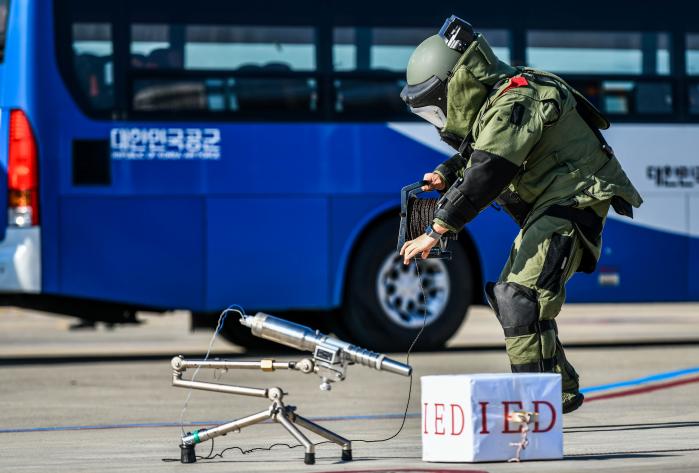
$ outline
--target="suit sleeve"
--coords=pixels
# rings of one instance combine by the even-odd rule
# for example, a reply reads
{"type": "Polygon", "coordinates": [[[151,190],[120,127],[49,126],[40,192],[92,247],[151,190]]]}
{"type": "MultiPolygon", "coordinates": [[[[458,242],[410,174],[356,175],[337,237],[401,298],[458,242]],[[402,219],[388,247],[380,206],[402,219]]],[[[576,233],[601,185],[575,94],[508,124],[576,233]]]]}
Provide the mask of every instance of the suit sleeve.
{"type": "Polygon", "coordinates": [[[434,221],[452,231],[459,231],[464,225],[472,220],[485,208],[500,195],[505,188],[511,183],[529,154],[540,139],[543,131],[543,122],[538,111],[538,102],[528,97],[513,92],[498,98],[484,115],[478,136],[474,144],[468,167],[464,170],[463,177],[455,182],[440,200],[434,221]]]}
{"type": "Polygon", "coordinates": [[[447,160],[443,162],[438,166],[437,166],[433,172],[441,177],[447,188],[449,187],[461,176],[466,165],[466,162],[461,155],[457,153],[447,160]]]}

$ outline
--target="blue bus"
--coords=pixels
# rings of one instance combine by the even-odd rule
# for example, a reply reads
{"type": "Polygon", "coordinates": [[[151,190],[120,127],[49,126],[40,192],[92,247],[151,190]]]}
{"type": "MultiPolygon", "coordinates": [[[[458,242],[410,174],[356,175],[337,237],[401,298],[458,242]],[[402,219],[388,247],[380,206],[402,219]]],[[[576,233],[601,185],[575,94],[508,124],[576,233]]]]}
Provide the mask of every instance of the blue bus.
{"type": "MultiPolygon", "coordinates": [[[[520,2],[504,0],[497,6],[449,1],[433,5],[410,2],[270,1],[242,6],[238,2],[163,0],[0,0],[0,170],[0,207],[7,207],[8,220],[0,223],[0,288],[3,303],[112,322],[132,321],[136,310],[189,309],[198,324],[234,302],[247,308],[294,314],[326,313],[333,329],[361,344],[384,350],[405,349],[428,314],[423,348],[441,347],[462,323],[469,305],[482,303],[482,284],[497,277],[517,228],[502,212],[489,208],[452,243],[453,261],[429,260],[421,263],[425,294],[419,288],[415,266],[404,268],[395,254],[400,187],[417,180],[450,154],[432,127],[410,115],[399,98],[409,53],[453,12],[469,20],[486,35],[502,60],[558,72],[588,96],[615,124],[605,134],[646,201],[633,221],[609,217],[602,258],[595,274],[575,276],[568,289],[569,302],[672,301],[699,300],[699,67],[699,28],[692,22],[698,7],[683,4],[681,16],[659,4],[644,5],[643,18],[653,18],[652,29],[622,1],[588,1],[579,15],[567,13],[579,4],[524,13],[520,2]]],[[[223,333],[233,341],[252,343],[233,323],[223,333]]]]}

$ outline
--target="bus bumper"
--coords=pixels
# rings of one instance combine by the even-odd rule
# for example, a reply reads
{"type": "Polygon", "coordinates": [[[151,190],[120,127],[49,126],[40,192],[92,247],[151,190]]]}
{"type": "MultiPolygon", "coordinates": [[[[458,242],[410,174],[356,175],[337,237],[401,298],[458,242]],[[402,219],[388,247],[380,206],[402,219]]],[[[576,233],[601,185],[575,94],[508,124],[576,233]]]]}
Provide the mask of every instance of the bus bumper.
{"type": "Polygon", "coordinates": [[[41,259],[40,236],[40,227],[23,228],[8,227],[6,231],[6,237],[0,244],[0,291],[5,292],[37,293],[41,292],[41,259]]]}

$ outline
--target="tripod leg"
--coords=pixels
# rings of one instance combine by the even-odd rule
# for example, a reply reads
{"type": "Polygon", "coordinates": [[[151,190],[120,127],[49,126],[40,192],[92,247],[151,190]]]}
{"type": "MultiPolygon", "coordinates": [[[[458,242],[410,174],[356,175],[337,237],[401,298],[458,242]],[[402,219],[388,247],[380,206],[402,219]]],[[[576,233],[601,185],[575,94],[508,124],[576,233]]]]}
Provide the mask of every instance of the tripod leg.
{"type": "Polygon", "coordinates": [[[288,413],[290,420],[296,424],[311,431],[324,438],[341,446],[342,448],[342,460],[348,461],[352,459],[352,452],[351,441],[342,437],[335,433],[295,413],[288,413]]]}
{"type": "Polygon", "coordinates": [[[273,416],[268,408],[267,410],[212,428],[197,431],[192,434],[187,435],[182,438],[182,445],[194,445],[202,442],[248,426],[262,422],[273,416]]]}
{"type": "Polygon", "coordinates": [[[287,418],[284,410],[283,409],[275,413],[274,420],[278,422],[298,441],[304,446],[305,452],[304,463],[309,465],[315,463],[315,450],[314,445],[291,421],[287,418]]]}

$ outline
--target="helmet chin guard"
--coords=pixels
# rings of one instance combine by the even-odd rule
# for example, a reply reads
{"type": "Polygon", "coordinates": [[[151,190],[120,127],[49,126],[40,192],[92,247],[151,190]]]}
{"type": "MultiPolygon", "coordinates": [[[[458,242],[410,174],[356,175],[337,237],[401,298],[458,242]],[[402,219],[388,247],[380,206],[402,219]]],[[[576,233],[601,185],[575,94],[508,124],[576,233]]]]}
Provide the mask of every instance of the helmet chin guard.
{"type": "Polygon", "coordinates": [[[417,115],[430,123],[436,127],[440,130],[446,126],[446,117],[441,108],[432,104],[427,106],[421,107],[416,108],[410,107],[411,112],[417,115]]]}

